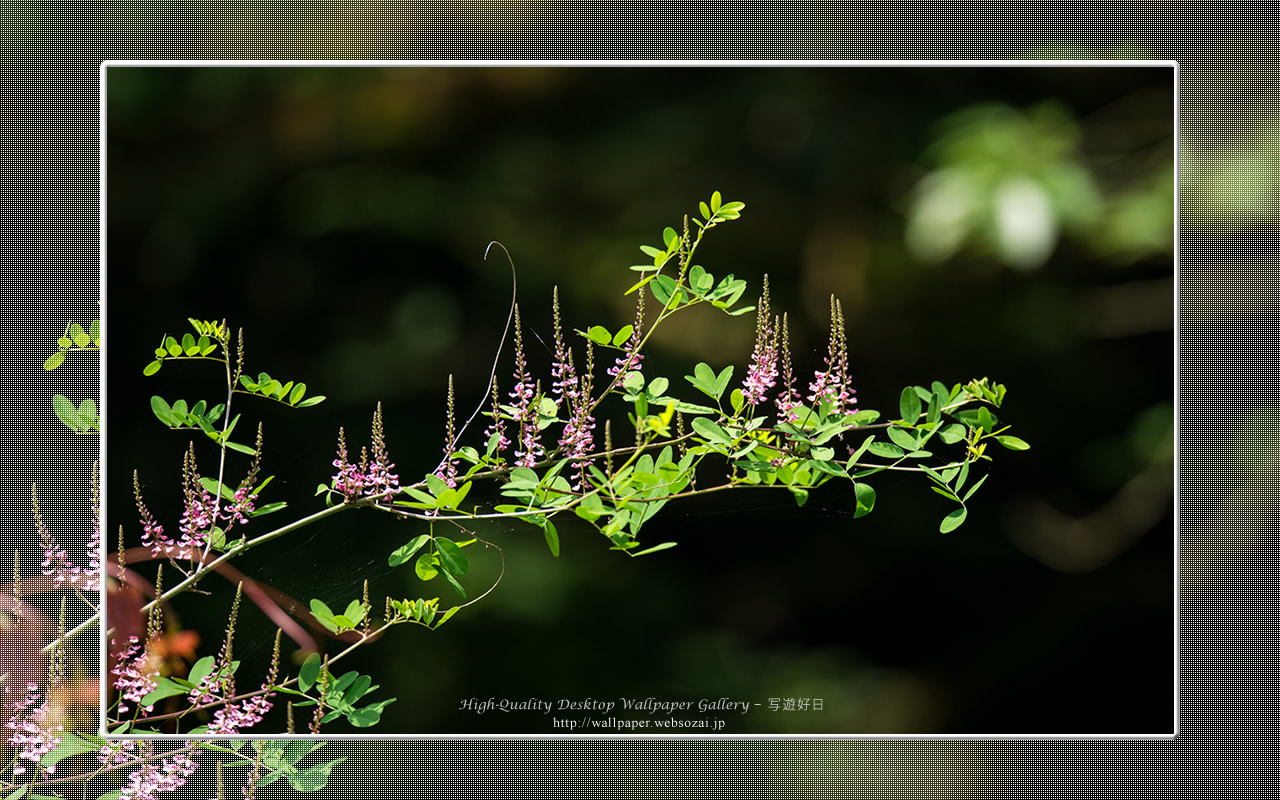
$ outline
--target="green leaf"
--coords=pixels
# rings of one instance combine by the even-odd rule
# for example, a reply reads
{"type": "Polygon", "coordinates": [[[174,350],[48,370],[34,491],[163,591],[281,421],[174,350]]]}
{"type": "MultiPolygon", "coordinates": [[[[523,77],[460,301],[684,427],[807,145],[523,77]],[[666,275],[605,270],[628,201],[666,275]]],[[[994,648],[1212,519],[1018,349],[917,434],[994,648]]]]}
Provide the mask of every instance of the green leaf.
{"type": "Polygon", "coordinates": [[[415,573],[418,578],[423,581],[429,581],[435,578],[439,573],[437,566],[440,564],[438,559],[433,553],[427,553],[420,556],[415,563],[414,568],[415,573]]]}
{"type": "Polygon", "coordinates": [[[612,337],[612,344],[619,347],[629,340],[634,330],[633,326],[629,324],[624,326],[612,337]]]}
{"type": "Polygon", "coordinates": [[[715,380],[714,389],[714,395],[717,400],[722,396],[731,379],[734,368],[732,364],[722,370],[715,380]]]}
{"type": "Polygon", "coordinates": [[[44,364],[44,369],[47,371],[51,371],[55,369],[63,363],[66,355],[65,351],[59,350],[47,358],[44,364]]]}
{"type": "Polygon", "coordinates": [[[886,432],[891,440],[905,451],[914,451],[919,449],[919,445],[915,437],[900,428],[894,427],[889,427],[886,432]]]}
{"type": "Polygon", "coordinates": [[[669,305],[673,296],[676,292],[677,285],[674,279],[667,275],[659,275],[655,276],[654,280],[650,282],[650,289],[655,298],[665,307],[669,305]]]}
{"type": "Polygon", "coordinates": [[[317,395],[305,399],[298,403],[297,403],[296,407],[301,408],[308,407],[319,404],[325,400],[327,396],[321,395],[317,395]]]}
{"type": "Polygon", "coordinates": [[[705,202],[699,202],[699,209],[705,220],[709,220],[713,216],[712,212],[705,202]]]}
{"type": "Polygon", "coordinates": [[[709,440],[726,446],[732,443],[732,439],[728,433],[718,425],[705,417],[695,417],[691,423],[693,429],[700,435],[709,440]]]}
{"type": "Polygon", "coordinates": [[[437,498],[450,488],[444,480],[433,474],[430,474],[424,477],[424,481],[427,485],[430,492],[437,498]]]}
{"type": "MultiPolygon", "coordinates": [[[[287,507],[287,501],[280,501],[266,504],[258,508],[247,516],[254,518],[277,512],[287,507]]],[[[250,447],[248,449],[249,454],[254,452],[250,447]]]]}
{"type": "Polygon", "coordinates": [[[590,328],[587,332],[587,337],[593,342],[599,345],[608,345],[611,341],[611,336],[608,330],[602,326],[597,325],[590,328]]]}
{"type": "Polygon", "coordinates": [[[966,428],[962,425],[958,423],[951,423],[942,427],[937,434],[942,441],[947,444],[954,444],[964,439],[966,434],[966,428]]]}
{"type": "Polygon", "coordinates": [[[558,532],[551,520],[548,518],[543,526],[544,537],[548,547],[553,557],[558,557],[560,553],[560,545],[558,532]]]}
{"type": "Polygon", "coordinates": [[[189,354],[196,349],[196,341],[191,333],[185,333],[182,338],[180,347],[183,352],[189,354]]]}
{"type": "Polygon", "coordinates": [[[1029,450],[1030,446],[1027,442],[1017,437],[1009,435],[1002,435],[994,437],[996,441],[1006,448],[1011,450],[1018,451],[1029,450]]]}
{"type": "Polygon", "coordinates": [[[145,708],[152,705],[160,700],[168,697],[187,694],[190,690],[167,678],[161,678],[156,682],[156,687],[139,701],[139,705],[145,708]]]}
{"type": "Polygon", "coordinates": [[[848,477],[848,473],[836,463],[830,461],[814,460],[809,460],[809,463],[813,469],[837,477],[848,477]]]}
{"type": "MultiPolygon", "coordinates": [[[[427,493],[412,487],[404,487],[404,492],[422,503],[427,504],[427,508],[436,508],[437,505],[436,498],[427,493]]],[[[447,485],[440,481],[444,488],[443,491],[448,489],[447,485]]],[[[437,477],[436,480],[441,480],[437,477]]]]}
{"type": "Polygon", "coordinates": [[[174,419],[180,425],[184,425],[188,424],[188,407],[185,400],[179,399],[173,402],[171,406],[171,413],[174,419]]]}
{"type": "Polygon", "coordinates": [[[55,395],[52,399],[52,406],[55,413],[60,420],[70,429],[74,432],[79,433],[82,429],[82,425],[78,411],[72,402],[64,396],[60,395],[55,395]]]}
{"type": "Polygon", "coordinates": [[[20,786],[13,792],[5,796],[2,800],[20,800],[26,795],[30,788],[30,784],[25,784],[20,786]]]}
{"type": "Polygon", "coordinates": [[[326,786],[331,772],[335,766],[347,760],[345,756],[324,764],[314,765],[290,774],[286,774],[286,778],[293,789],[299,792],[311,792],[320,790],[326,786]]]}
{"type": "Polygon", "coordinates": [[[72,323],[69,330],[70,336],[76,347],[85,348],[91,343],[91,338],[79,323],[72,323]]]}
{"type": "Polygon", "coordinates": [[[885,458],[900,458],[904,455],[904,451],[896,445],[886,442],[875,441],[870,444],[868,450],[873,454],[885,458]]]}
{"type": "MultiPolygon", "coordinates": [[[[159,371],[162,365],[161,360],[154,360],[144,367],[143,374],[147,377],[154,375],[159,371]]],[[[45,369],[51,369],[47,365],[45,369]]]]}
{"type": "Polygon", "coordinates": [[[927,424],[933,424],[939,422],[941,417],[941,412],[944,401],[942,395],[935,390],[929,403],[929,408],[926,420],[927,424]]]}
{"type": "Polygon", "coordinates": [[[678,243],[679,237],[675,230],[670,227],[665,227],[662,235],[664,243],[667,247],[669,251],[678,243]]]}
{"type": "Polygon", "coordinates": [[[721,207],[721,195],[719,191],[714,191],[710,200],[710,208],[713,214],[719,211],[721,207]]]}
{"type": "Polygon", "coordinates": [[[88,741],[73,732],[64,732],[61,736],[61,742],[53,750],[44,754],[39,763],[45,767],[52,766],[70,757],[90,752],[98,752],[102,747],[101,743],[96,743],[88,741]]]}
{"type": "Polygon", "coordinates": [[[989,475],[985,475],[975,483],[964,496],[963,500],[966,504],[972,496],[973,496],[986,480],[989,475]]]}
{"type": "MultiPolygon", "coordinates": [[[[225,444],[228,448],[241,453],[249,455],[254,455],[256,450],[252,447],[229,441],[225,444]]],[[[256,516],[263,513],[268,513],[265,509],[260,509],[249,516],[256,516]]],[[[272,510],[279,510],[277,508],[272,510]]]]}
{"type": "Polygon", "coordinates": [[[994,431],[996,422],[994,417],[985,406],[978,410],[978,419],[979,425],[983,428],[986,433],[990,433],[994,431]]]}
{"type": "Polygon", "coordinates": [[[430,539],[430,535],[424,534],[418,536],[395,550],[388,556],[388,565],[392,567],[398,566],[410,560],[430,539]]]}
{"type": "MultiPolygon", "coordinates": [[[[446,581],[463,599],[467,598],[465,590],[455,577],[447,570],[440,572],[446,581]]],[[[447,612],[440,624],[450,616],[447,612]]]]}
{"type": "Polygon", "coordinates": [[[947,515],[942,521],[940,525],[940,532],[947,533],[959,527],[965,521],[967,514],[967,508],[961,507],[947,515]]]}
{"type": "Polygon", "coordinates": [[[152,396],[150,402],[153,412],[158,419],[168,427],[175,427],[178,423],[173,414],[167,402],[158,396],[152,396]]]}
{"type": "Polygon", "coordinates": [[[214,495],[220,495],[224,498],[230,500],[234,500],[234,491],[228,487],[211,478],[205,477],[200,477],[200,483],[204,489],[214,495]]]}
{"type": "Polygon", "coordinates": [[[457,577],[465,576],[469,567],[466,557],[462,553],[460,547],[453,541],[444,537],[436,537],[436,546],[440,559],[441,564],[447,572],[457,577]]]}
{"type": "Polygon", "coordinates": [[[735,414],[740,413],[745,404],[745,396],[740,388],[735,388],[730,395],[730,403],[735,414]]]}
{"type": "Polygon", "coordinates": [[[205,656],[197,661],[192,667],[188,674],[187,680],[198,686],[203,679],[213,672],[215,664],[215,656],[205,656]]]}
{"type": "Polygon", "coordinates": [[[676,542],[665,542],[638,552],[630,553],[628,554],[634,557],[637,557],[658,552],[672,548],[678,545],[676,542]]]}
{"type": "Polygon", "coordinates": [[[288,401],[290,405],[296,405],[303,397],[305,395],[306,387],[306,383],[298,383],[293,389],[289,396],[288,401]]]}
{"type": "Polygon", "coordinates": [[[312,614],[323,623],[325,620],[332,620],[335,616],[334,612],[322,601],[318,599],[311,599],[309,606],[312,614]]]}
{"type": "Polygon", "coordinates": [[[876,499],[876,494],[874,489],[871,485],[860,482],[855,484],[855,492],[857,507],[853,518],[858,518],[867,515],[873,510],[876,499]]]}
{"type": "Polygon", "coordinates": [[[907,387],[902,390],[900,398],[900,411],[902,419],[908,423],[913,423],[919,418],[921,411],[921,401],[914,387],[907,387]]]}

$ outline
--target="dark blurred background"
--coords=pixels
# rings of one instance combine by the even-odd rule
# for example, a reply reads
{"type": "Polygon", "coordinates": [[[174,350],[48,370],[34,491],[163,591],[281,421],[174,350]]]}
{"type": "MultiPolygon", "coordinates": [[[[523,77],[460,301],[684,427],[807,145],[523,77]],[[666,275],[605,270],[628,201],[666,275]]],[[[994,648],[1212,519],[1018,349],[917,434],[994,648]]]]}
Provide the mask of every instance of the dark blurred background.
{"type": "MultiPolygon", "coordinates": [[[[988,376],[1010,387],[1003,416],[1034,449],[998,455],[962,529],[938,533],[949,506],[920,480],[879,476],[877,511],[855,522],[848,491],[830,485],[798,510],[786,493],[721,495],[670,506],[642,532],[647,545],[674,539],[680,547],[633,561],[574,520],[561,525],[562,557],[552,559],[535,527],[482,524],[475,531],[504,550],[505,575],[495,591],[436,632],[402,627],[348,661],[383,685],[370,699],[397,696],[375,733],[551,732],[548,718],[526,714],[476,716],[456,709],[464,698],[823,698],[823,711],[757,711],[730,721],[726,733],[1169,733],[1173,722],[1173,75],[1169,67],[1013,68],[109,68],[107,83],[108,532],[123,524],[131,545],[138,543],[130,474],[138,468],[149,506],[176,532],[186,434],[167,432],[149,411],[149,396],[215,402],[223,391],[221,372],[204,363],[168,364],[152,379],[140,374],[163,334],[188,331],[187,317],[222,319],[246,330],[248,371],[304,382],[328,401],[301,411],[238,396],[239,442],[264,420],[269,500],[291,503],[247,532],[318,510],[315,486],[328,480],[339,425],[358,450],[379,400],[399,475],[415,481],[439,463],[448,373],[467,414],[481,398],[511,292],[506,260],[481,257],[495,238],[513,253],[533,368],[547,373],[551,286],[559,285],[567,327],[620,326],[632,317],[630,263],[714,190],[748,205],[742,218],[709,234],[698,260],[716,275],[733,272],[757,289],[768,272],[776,308],[790,312],[798,370],[809,375],[825,351],[827,297],[843,299],[860,407],[893,411],[903,384],[988,376]]],[[[236,566],[298,599],[345,605],[368,578],[372,596],[455,598],[447,587],[386,566],[386,555],[426,526],[355,511],[261,548],[236,566]]],[[[702,308],[676,318],[651,343],[647,374],[669,376],[678,391],[693,362],[746,365],[754,322],[702,308]]],[[[212,577],[173,606],[170,625],[200,634],[202,653],[216,653],[233,587],[212,577]]],[[[258,683],[274,627],[249,603],[237,628],[242,688],[258,683]]],[[[469,591],[482,593],[499,571],[498,558],[474,549],[469,591]]],[[[203,473],[215,472],[215,449],[197,441],[203,473]]],[[[238,481],[248,459],[232,455],[229,480],[238,481]]],[[[509,390],[509,356],[499,370],[509,390]]]]}

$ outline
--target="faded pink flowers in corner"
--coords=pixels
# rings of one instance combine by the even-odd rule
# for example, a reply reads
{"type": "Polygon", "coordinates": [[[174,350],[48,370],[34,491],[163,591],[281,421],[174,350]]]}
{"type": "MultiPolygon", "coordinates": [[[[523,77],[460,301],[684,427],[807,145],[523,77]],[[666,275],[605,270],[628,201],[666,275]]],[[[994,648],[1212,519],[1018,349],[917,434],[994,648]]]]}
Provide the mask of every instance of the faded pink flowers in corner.
{"type": "Polygon", "coordinates": [[[7,741],[15,752],[15,761],[12,771],[15,777],[24,774],[28,767],[21,762],[30,761],[39,774],[47,776],[55,771],[57,765],[45,766],[40,764],[42,758],[60,744],[62,726],[49,720],[48,698],[44,698],[37,683],[27,683],[26,696],[14,704],[14,709],[5,726],[12,732],[7,741]]]}
{"type": "Polygon", "coordinates": [[[36,484],[32,484],[32,505],[35,524],[40,537],[43,559],[40,565],[43,576],[51,577],[58,588],[96,591],[98,587],[97,569],[99,565],[98,550],[100,538],[98,507],[97,464],[95,463],[92,482],[92,532],[87,544],[87,551],[89,568],[83,569],[70,561],[68,551],[62,547],[44,523],[38,499],[36,484]]]}

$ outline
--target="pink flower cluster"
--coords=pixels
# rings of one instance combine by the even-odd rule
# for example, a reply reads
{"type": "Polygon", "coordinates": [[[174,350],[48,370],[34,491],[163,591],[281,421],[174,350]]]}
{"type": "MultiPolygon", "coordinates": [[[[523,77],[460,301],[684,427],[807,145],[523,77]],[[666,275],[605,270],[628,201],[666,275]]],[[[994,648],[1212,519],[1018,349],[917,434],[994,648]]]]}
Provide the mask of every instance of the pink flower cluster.
{"type": "Polygon", "coordinates": [[[27,683],[27,696],[14,704],[14,711],[5,726],[12,731],[8,741],[15,751],[16,760],[12,770],[15,777],[26,772],[27,767],[21,761],[28,761],[36,766],[38,773],[47,775],[55,771],[56,765],[46,767],[40,764],[42,757],[60,744],[61,724],[50,724],[47,699],[41,700],[42,693],[36,683],[27,683]]]}
{"type": "Polygon", "coordinates": [[[509,395],[514,409],[513,419],[518,426],[517,448],[514,452],[516,466],[533,467],[545,452],[540,440],[539,416],[540,396],[539,388],[530,378],[526,365],[519,309],[518,304],[515,308],[515,367],[514,376],[516,383],[509,395]]]}
{"type": "Polygon", "coordinates": [[[606,369],[606,374],[611,377],[616,377],[621,373],[640,370],[645,356],[638,351],[642,335],[642,330],[644,318],[644,301],[645,291],[637,291],[637,301],[636,316],[633,325],[632,334],[625,346],[623,353],[616,358],[614,365],[606,369]]]}
{"type": "MultiPolygon", "coordinates": [[[[156,762],[152,760],[152,746],[150,742],[135,740],[116,740],[103,746],[97,756],[97,761],[108,769],[141,760],[145,763],[129,774],[126,785],[119,792],[119,800],[159,800],[156,796],[159,792],[173,792],[183,787],[199,765],[185,752],[174,753],[156,762]]],[[[188,747],[194,749],[195,743],[187,742],[188,747]]]]}
{"type": "Polygon", "coordinates": [[[213,734],[236,734],[261,722],[265,713],[271,709],[273,705],[266,695],[257,695],[236,703],[229,703],[215,711],[208,731],[213,734]]]}
{"type": "Polygon", "coordinates": [[[367,448],[362,448],[359,464],[349,463],[344,432],[340,427],[337,457],[332,463],[339,470],[334,477],[334,487],[348,502],[364,497],[376,497],[387,500],[400,488],[398,475],[391,471],[396,465],[390,462],[383,433],[381,404],[379,402],[373,416],[372,435],[373,458],[371,462],[367,448]]]}
{"type": "MultiPolygon", "coordinates": [[[[111,673],[115,676],[114,687],[121,692],[117,712],[122,715],[126,714],[130,707],[127,702],[138,703],[156,687],[159,669],[147,648],[143,647],[137,636],[129,636],[128,644],[111,673]]],[[[142,709],[149,713],[154,706],[149,705],[142,709]]],[[[117,644],[113,638],[112,645],[117,644]]]]}
{"type": "Polygon", "coordinates": [[[768,281],[767,275],[764,280],[763,292],[758,305],[757,329],[756,338],[752,361],[743,384],[743,394],[746,402],[754,406],[763,404],[767,391],[775,386],[778,373],[778,320],[770,317],[768,281]]]}
{"type": "Polygon", "coordinates": [[[158,762],[147,762],[129,775],[128,782],[120,791],[119,800],[157,800],[156,795],[160,792],[174,792],[186,785],[188,779],[200,766],[184,752],[178,752],[158,762]]]}
{"type": "Polygon", "coordinates": [[[558,443],[560,453],[580,463],[590,452],[593,444],[595,421],[590,412],[594,360],[591,342],[587,342],[587,357],[584,376],[579,377],[576,373],[572,351],[564,342],[560,320],[557,288],[553,294],[554,329],[556,350],[552,370],[553,379],[552,390],[557,406],[565,408],[568,418],[558,443]]]}
{"type": "Polygon", "coordinates": [[[183,512],[179,522],[180,537],[176,540],[165,534],[164,528],[153,516],[144,503],[137,473],[134,474],[134,493],[143,529],[142,544],[151,548],[153,557],[165,556],[182,560],[195,560],[207,546],[216,521],[221,520],[230,524],[246,524],[254,511],[257,494],[252,488],[257,476],[261,451],[261,434],[259,431],[258,446],[250,470],[235,492],[231,501],[224,506],[205,488],[196,463],[193,444],[185,454],[183,466],[184,498],[183,512]]]}
{"type": "Polygon", "coordinates": [[[856,398],[848,377],[848,355],[844,321],[841,304],[832,296],[831,301],[831,331],[828,353],[825,359],[826,370],[816,370],[814,379],[809,386],[810,391],[809,402],[815,407],[823,401],[829,402],[832,413],[843,414],[856,412],[856,398]]]}

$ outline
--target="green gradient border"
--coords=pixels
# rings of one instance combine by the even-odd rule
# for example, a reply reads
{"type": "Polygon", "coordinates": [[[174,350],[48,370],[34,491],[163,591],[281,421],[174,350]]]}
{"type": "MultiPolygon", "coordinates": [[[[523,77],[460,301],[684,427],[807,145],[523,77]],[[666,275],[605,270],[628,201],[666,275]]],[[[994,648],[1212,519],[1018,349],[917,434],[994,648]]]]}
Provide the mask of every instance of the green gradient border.
{"type": "MultiPolygon", "coordinates": [[[[1244,169],[1238,184],[1209,185],[1216,161],[1233,152],[1222,131],[1229,123],[1237,139],[1272,128],[1266,97],[1274,67],[1235,61],[1272,39],[1268,14],[1244,14],[1234,32],[1186,18],[1174,25],[1166,4],[1144,4],[1136,14],[1118,13],[1113,4],[1071,4],[1057,20],[1026,21],[1010,13],[1029,4],[1002,5],[999,23],[952,6],[821,7],[772,13],[760,6],[710,7],[713,14],[673,35],[671,19],[609,14],[603,5],[582,6],[598,24],[573,16],[573,4],[400,4],[359,13],[323,4],[233,5],[188,11],[166,4],[103,4],[42,12],[7,8],[3,127],[5,223],[2,289],[7,315],[1,483],[4,538],[30,530],[27,485],[39,481],[48,507],[82,504],[96,443],[80,436],[61,450],[45,443],[67,439],[32,385],[46,353],[38,321],[95,316],[98,287],[98,67],[105,58],[515,58],[614,57],[824,59],[1176,58],[1181,65],[1182,142],[1197,153],[1197,170],[1184,169],[1182,187],[1181,347],[1182,694],[1180,735],[1172,740],[1041,741],[765,740],[341,740],[326,747],[326,758],[349,757],[319,797],[974,797],[1247,795],[1274,747],[1274,723],[1266,722],[1276,637],[1272,621],[1239,604],[1240,598],[1269,598],[1276,550],[1256,528],[1276,515],[1275,439],[1234,451],[1198,434],[1225,390],[1257,395],[1257,386],[1273,386],[1275,293],[1256,284],[1275,285],[1273,212],[1249,219],[1256,205],[1276,202],[1244,169]],[[1214,359],[1233,358],[1245,346],[1260,372],[1251,387],[1212,387],[1214,359]],[[1247,346],[1214,333],[1224,317],[1250,337],[1247,346]],[[1219,485],[1230,476],[1247,477],[1252,494],[1219,485]],[[1112,29],[1090,30],[1101,19],[1112,29]]],[[[1258,420],[1274,433],[1278,398],[1267,396],[1258,420]]],[[[85,397],[97,391],[96,375],[69,389],[85,397]]],[[[211,787],[190,785],[178,797],[209,797],[211,787]]]]}

